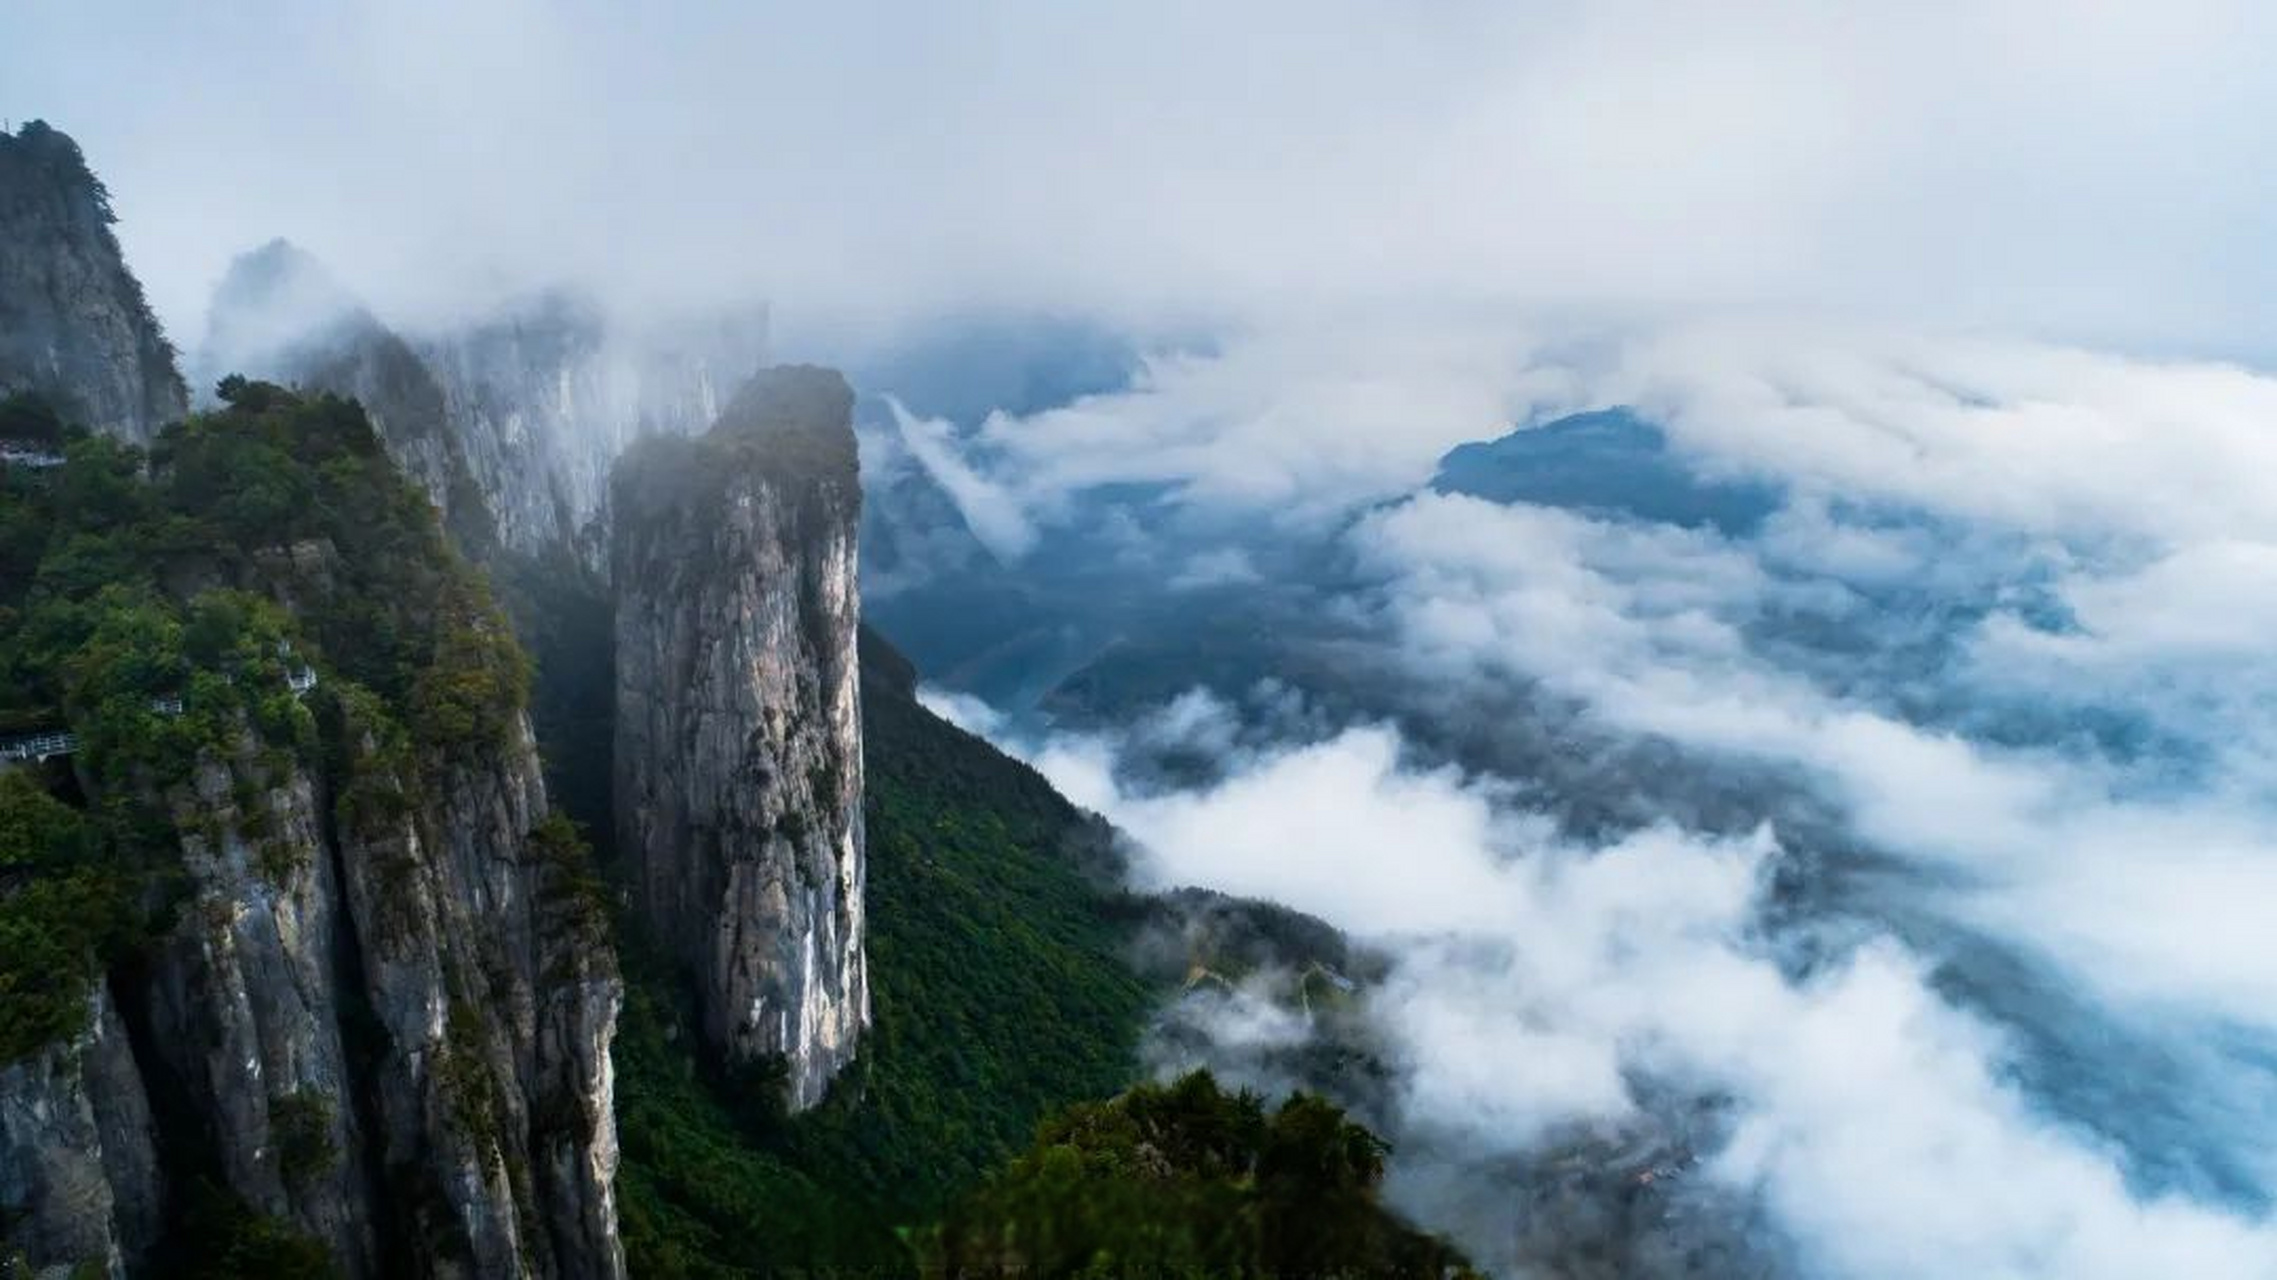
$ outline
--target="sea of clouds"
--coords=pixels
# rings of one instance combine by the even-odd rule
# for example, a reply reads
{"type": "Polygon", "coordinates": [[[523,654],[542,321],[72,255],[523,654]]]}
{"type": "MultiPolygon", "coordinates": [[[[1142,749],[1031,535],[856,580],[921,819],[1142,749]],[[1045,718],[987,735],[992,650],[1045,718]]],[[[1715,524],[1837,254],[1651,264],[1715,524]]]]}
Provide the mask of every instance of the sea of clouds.
{"type": "MultiPolygon", "coordinates": [[[[1274,336],[1146,368],[1129,389],[979,431],[987,497],[1045,531],[1101,482],[1170,483],[1191,505],[1269,508],[1290,536],[1333,540],[1352,570],[1338,608],[1373,629],[1372,662],[1416,691],[1384,717],[1259,739],[1252,708],[1197,692],[1132,725],[1077,734],[995,727],[1062,788],[1130,833],[1142,881],[1267,897],[1324,918],[1394,957],[1369,1007],[1395,1058],[1394,1141],[1414,1152],[1520,1157],[1652,1120],[1670,1094],[1715,1101],[1719,1118],[1683,1178],[1759,1227],[1785,1269],[1837,1276],[2277,1276],[2277,932],[2277,800],[2269,617],[2277,608],[2277,380],[2219,364],[2149,362],[2026,343],[1752,326],[1688,327],[1553,352],[1505,330],[1396,345],[1274,336]],[[1571,407],[1635,405],[1698,476],[1773,485],[1778,509],[1744,534],[1422,490],[1439,451],[1571,407]],[[1649,801],[1609,828],[1576,825],[1555,786],[1426,745],[1462,717],[1466,736],[1541,734],[1526,709],[1551,707],[1577,755],[1651,743],[1664,773],[1575,773],[1563,785],[1626,788],[1649,801]],[[1209,781],[1181,789],[1127,767],[1171,737],[1217,761],[1209,781]],[[1741,794],[1719,822],[1650,797],[1717,785],[1741,794]]],[[[1570,1273],[1512,1203],[1413,1169],[1395,1186],[1410,1209],[1510,1273],[1570,1273]]]]}

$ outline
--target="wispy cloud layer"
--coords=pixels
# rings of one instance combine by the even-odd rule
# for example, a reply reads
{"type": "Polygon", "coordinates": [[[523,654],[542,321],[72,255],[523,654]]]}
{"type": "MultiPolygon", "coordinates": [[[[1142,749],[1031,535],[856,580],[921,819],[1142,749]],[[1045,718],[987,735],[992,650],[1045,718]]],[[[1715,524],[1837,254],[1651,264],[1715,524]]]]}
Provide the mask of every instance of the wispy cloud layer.
{"type": "Polygon", "coordinates": [[[1244,5],[987,3],[619,7],[520,0],[174,5],[94,0],[21,7],[0,50],[0,116],[45,116],[82,138],[119,197],[128,249],[177,334],[194,334],[205,293],[231,253],[281,233],[310,248],[385,315],[407,316],[569,273],[599,285],[614,305],[772,298],[789,312],[893,313],[992,304],[1079,307],[1127,316],[1308,316],[1326,302],[1383,309],[1454,304],[1662,316],[1707,307],[1822,308],[2172,345],[2262,350],[2271,325],[2273,217],[2262,180],[2277,149],[2264,51],[2277,33],[2267,6],[2228,0],[2087,6],[2056,0],[1833,7],[1787,0],[1452,3],[1418,9],[1347,2],[1244,5]]]}
{"type": "MultiPolygon", "coordinates": [[[[1609,343],[1559,367],[1538,348],[1470,388],[1478,403],[1635,403],[1667,426],[1669,447],[1698,474],[1768,483],[1780,509],[1748,533],[1426,492],[1307,524],[1346,557],[1341,611],[1376,628],[1371,670],[1405,675],[1381,719],[1269,741],[1207,724],[1246,713],[1205,698],[1104,737],[1057,737],[1030,744],[1050,777],[1133,833],[1146,877],[1280,899],[1375,940],[1396,958],[1374,1014],[1399,1060],[1398,1122],[1412,1152],[1546,1153],[1585,1130],[1654,1124],[1671,1092],[1723,1108],[1692,1180],[1760,1219],[1793,1264],[1811,1275],[2277,1275],[2277,1105],[2271,1104],[2277,950],[2260,918],[2277,888],[2277,793],[2268,788],[2277,669],[2262,654],[2277,496],[2277,382],[2239,369],[1981,340],[1690,327],[1609,343]],[[1511,775],[1416,742],[1555,734],[1583,756],[1608,742],[1651,745],[1655,767],[1511,775]],[[1176,734],[1219,762],[1215,782],[1181,791],[1124,766],[1176,734]],[[1610,787],[1645,820],[1577,829],[1564,810],[1610,787]],[[1720,792],[1727,820],[1703,827],[1682,789],[1720,792]],[[1568,708],[1549,729],[1508,717],[1513,706],[1568,708]]],[[[1275,470],[1270,456],[1233,461],[1172,445],[1120,451],[1124,468],[1193,469],[1192,501],[1241,505],[1242,484],[1198,478],[1219,465],[1275,470]]],[[[1514,1268],[1541,1259],[1501,1215],[1470,1208],[1451,1221],[1486,1256],[1514,1268]]],[[[1025,483],[1086,457],[1087,440],[1036,429],[1025,483]]],[[[1156,405],[1136,405],[1111,429],[1143,442],[1156,405]]],[[[1449,1213],[1445,1182],[1424,1180],[1417,1211],[1449,1213]]],[[[1441,446],[1443,425],[1417,417],[1410,440],[1441,446]]],[[[1111,420],[1127,401],[1105,397],[1085,412],[1111,420]]],[[[1036,510],[1064,500],[1043,480],[1036,510]]]]}

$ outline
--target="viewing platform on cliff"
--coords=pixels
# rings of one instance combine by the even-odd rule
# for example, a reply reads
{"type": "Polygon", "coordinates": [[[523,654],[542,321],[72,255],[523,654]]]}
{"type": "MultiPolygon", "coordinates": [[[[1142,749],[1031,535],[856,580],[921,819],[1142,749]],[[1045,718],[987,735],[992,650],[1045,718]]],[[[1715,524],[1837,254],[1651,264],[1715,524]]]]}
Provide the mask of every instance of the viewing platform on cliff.
{"type": "MultiPolygon", "coordinates": [[[[39,761],[75,753],[79,747],[79,735],[67,729],[49,729],[0,739],[0,766],[39,761]]],[[[296,696],[303,697],[316,688],[320,680],[314,667],[304,665],[287,670],[286,683],[296,696]]],[[[184,714],[185,704],[180,693],[151,697],[148,705],[152,712],[170,717],[184,714]]]]}
{"type": "Polygon", "coordinates": [[[0,740],[0,762],[13,763],[38,762],[56,756],[72,754],[78,749],[79,741],[77,735],[67,730],[54,730],[0,740]]]}
{"type": "Polygon", "coordinates": [[[38,470],[45,470],[62,466],[66,460],[64,455],[37,442],[0,438],[0,465],[38,470]]]}

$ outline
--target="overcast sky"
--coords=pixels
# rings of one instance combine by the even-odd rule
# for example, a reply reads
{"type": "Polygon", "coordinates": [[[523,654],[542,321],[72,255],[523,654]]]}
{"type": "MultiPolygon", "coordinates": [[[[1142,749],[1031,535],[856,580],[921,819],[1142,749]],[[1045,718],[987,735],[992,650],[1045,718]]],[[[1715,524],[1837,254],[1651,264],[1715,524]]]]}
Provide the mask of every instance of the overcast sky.
{"type": "Polygon", "coordinates": [[[78,138],[115,194],[129,255],[180,338],[230,254],[276,234],[302,241],[383,309],[405,314],[556,276],[582,276],[625,300],[713,301],[760,292],[793,309],[870,312],[1029,304],[1147,321],[1284,313],[1327,306],[1521,309],[1552,315],[1830,309],[1910,324],[1982,327],[2162,352],[2266,353],[2277,314],[2277,83],[2265,74],[2277,10],[2223,0],[1828,3],[1512,2],[1029,3],[770,5],[731,15],[703,3],[205,0],[195,4],[20,0],[0,41],[0,116],[45,118],[78,138]]]}

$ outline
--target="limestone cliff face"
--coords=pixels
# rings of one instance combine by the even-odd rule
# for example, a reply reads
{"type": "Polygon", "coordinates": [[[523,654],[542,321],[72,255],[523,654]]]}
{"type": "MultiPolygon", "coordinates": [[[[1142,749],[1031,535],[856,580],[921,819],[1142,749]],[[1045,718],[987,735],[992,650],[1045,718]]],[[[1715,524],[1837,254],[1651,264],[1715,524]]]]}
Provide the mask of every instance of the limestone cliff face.
{"type": "Polygon", "coordinates": [[[91,996],[86,1031],[0,1069],[0,1220],[8,1221],[7,1245],[36,1263],[63,1262],[92,1264],[108,1276],[122,1276],[142,1267],[160,1233],[165,1189],[159,1168],[149,1107],[123,1024],[106,990],[98,988],[91,996]]]}
{"type": "MultiPolygon", "coordinates": [[[[342,693],[330,682],[300,693],[323,726],[323,750],[282,751],[247,732],[234,747],[203,747],[186,776],[166,783],[79,766],[73,787],[88,806],[143,813],[136,829],[167,871],[152,887],[152,930],[95,985],[81,1030],[0,1064],[0,1259],[124,1277],[166,1270],[179,1233],[211,1224],[210,1195],[323,1245],[346,1276],[615,1278],[625,1273],[613,1192],[617,1155],[610,1045],[623,995],[604,909],[583,847],[551,812],[527,715],[504,710],[456,746],[413,745],[368,692],[342,693]]],[[[181,384],[154,327],[132,359],[74,359],[119,348],[141,303],[99,221],[66,235],[26,215],[24,164],[60,166],[92,185],[67,139],[31,130],[0,142],[0,376],[25,347],[65,356],[34,367],[36,386],[114,434],[140,440],[181,411],[181,384]],[[40,285],[32,336],[12,326],[26,306],[25,280],[40,285]],[[138,360],[154,362],[142,394],[123,382],[138,360]],[[115,279],[77,257],[101,247],[115,279]]],[[[309,381],[348,392],[386,412],[389,453],[429,490],[459,474],[438,387],[409,349],[359,312],[333,309],[325,343],[271,346],[309,381]]],[[[303,614],[372,575],[325,538],[171,567],[183,590],[235,586],[303,614]]],[[[385,554],[431,558],[403,581],[437,584],[447,563],[432,531],[407,526],[385,554]]],[[[65,212],[99,212],[99,187],[65,212]]]]}
{"type": "Polygon", "coordinates": [[[816,1103],[868,1024],[858,688],[856,561],[860,500],[849,388],[835,372],[802,367],[767,370],[742,389],[704,438],[652,440],[627,455],[613,478],[617,696],[615,767],[620,850],[638,866],[638,903],[651,929],[686,971],[698,993],[708,1039],[732,1059],[785,1058],[793,1108],[816,1103]]]}
{"type": "Polygon", "coordinates": [[[209,331],[196,363],[204,382],[233,372],[361,400],[398,465],[425,488],[462,546],[478,550],[493,543],[525,556],[546,557],[563,551],[595,572],[607,567],[608,473],[623,450],[645,435],[695,435],[715,420],[735,383],[761,364],[767,339],[766,313],[760,308],[635,326],[615,320],[579,295],[556,290],[521,299],[466,323],[402,334],[387,326],[308,255],[280,240],[239,257],[213,297],[209,331]]]}
{"type": "Polygon", "coordinates": [[[527,721],[517,717],[503,743],[456,762],[405,763],[352,720],[343,726],[359,801],[345,807],[336,847],[363,995],[385,1035],[368,1079],[365,1162],[379,1173],[399,1240],[427,1243],[411,1257],[388,1257],[382,1271],[471,1277],[522,1276],[613,1277],[624,1274],[613,1190],[617,1156],[610,1044],[623,997],[603,909],[586,869],[542,822],[547,802],[527,721]]]}
{"type": "Polygon", "coordinates": [[[95,1264],[114,1277],[143,1273],[184,1183],[204,1180],[322,1243],[345,1276],[616,1277],[624,1274],[613,1192],[617,1156],[610,1046],[622,995],[602,906],[578,853],[557,842],[527,725],[517,717],[498,745],[448,762],[388,750],[346,710],[339,772],[321,776],[253,749],[203,760],[195,778],[168,791],[188,891],[170,930],[111,985],[125,993],[123,1010],[99,987],[85,1032],[0,1069],[0,1239],[39,1266],[95,1264]]]}
{"type": "Polygon", "coordinates": [[[693,435],[713,422],[734,385],[762,362],[767,330],[764,310],[638,328],[613,322],[596,307],[570,294],[553,291],[458,329],[426,334],[417,341],[421,354],[440,380],[475,482],[491,503],[503,544],[530,555],[565,546],[591,569],[604,569],[608,558],[609,478],[614,461],[635,441],[651,435],[693,435]]]}
{"type": "Polygon", "coordinates": [[[12,135],[0,133],[0,391],[37,390],[60,399],[76,420],[135,442],[147,442],[161,426],[184,415],[188,400],[170,348],[120,253],[107,196],[70,138],[35,120],[12,135]]]}
{"type": "Polygon", "coordinates": [[[265,771],[247,756],[203,761],[195,779],[168,796],[190,892],[173,930],[164,937],[128,1000],[132,1014],[144,1024],[153,1079],[177,1101],[180,1144],[202,1150],[207,1170],[258,1211],[291,1220],[325,1243],[353,1274],[367,1274],[373,1255],[371,1185],[341,1154],[360,1150],[341,1018],[347,994],[336,963],[335,940],[345,926],[334,862],[325,846],[315,785],[300,769],[265,771]]]}

